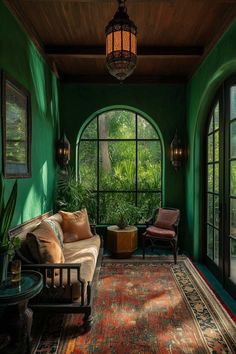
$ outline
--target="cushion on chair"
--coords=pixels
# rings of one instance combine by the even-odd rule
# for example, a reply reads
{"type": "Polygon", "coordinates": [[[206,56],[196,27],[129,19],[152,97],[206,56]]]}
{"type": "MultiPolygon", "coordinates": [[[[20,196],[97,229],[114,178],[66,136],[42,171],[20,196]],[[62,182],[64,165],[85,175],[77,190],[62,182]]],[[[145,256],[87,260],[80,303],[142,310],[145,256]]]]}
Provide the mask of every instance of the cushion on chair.
{"type": "Polygon", "coordinates": [[[82,210],[74,212],[67,212],[61,211],[59,212],[62,217],[63,221],[62,226],[64,237],[64,242],[73,242],[89,238],[90,238],[94,235],[91,232],[88,218],[87,211],[86,209],[82,209],[82,210]]]}
{"type": "Polygon", "coordinates": [[[173,210],[161,208],[159,208],[159,211],[156,220],[154,224],[155,226],[162,229],[166,229],[175,231],[174,225],[176,222],[179,216],[179,210],[173,210]]]}
{"type": "Polygon", "coordinates": [[[171,230],[164,229],[153,226],[149,226],[146,231],[146,236],[153,236],[159,238],[174,238],[176,234],[175,231],[171,230]]]}

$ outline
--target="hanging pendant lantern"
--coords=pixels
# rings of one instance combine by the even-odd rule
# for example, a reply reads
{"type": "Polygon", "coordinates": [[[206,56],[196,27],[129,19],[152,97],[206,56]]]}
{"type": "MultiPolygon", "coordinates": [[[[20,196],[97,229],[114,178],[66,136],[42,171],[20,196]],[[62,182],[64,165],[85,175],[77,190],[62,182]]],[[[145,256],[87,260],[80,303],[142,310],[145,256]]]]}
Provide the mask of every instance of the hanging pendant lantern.
{"type": "Polygon", "coordinates": [[[106,27],[105,31],[106,35],[106,61],[108,69],[111,75],[122,81],[130,75],[131,75],[134,70],[136,66],[137,60],[137,28],[135,24],[129,19],[125,5],[125,0],[118,0],[119,5],[118,9],[113,18],[106,27]]]}

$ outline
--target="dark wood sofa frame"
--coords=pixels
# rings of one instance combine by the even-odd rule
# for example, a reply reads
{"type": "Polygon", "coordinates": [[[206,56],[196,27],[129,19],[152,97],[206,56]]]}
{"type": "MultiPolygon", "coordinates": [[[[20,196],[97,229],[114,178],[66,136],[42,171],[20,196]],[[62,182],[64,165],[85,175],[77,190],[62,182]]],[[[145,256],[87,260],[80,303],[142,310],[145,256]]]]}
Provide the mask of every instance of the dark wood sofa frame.
{"type": "MultiPolygon", "coordinates": [[[[95,270],[94,272],[92,281],[86,284],[80,277],[80,272],[81,264],[79,263],[42,264],[22,263],[22,269],[29,270],[34,270],[40,272],[43,277],[43,289],[40,294],[29,302],[29,306],[35,311],[40,311],[60,313],[80,313],[84,314],[82,328],[83,332],[87,332],[91,328],[93,321],[92,311],[94,295],[102,261],[103,251],[103,240],[101,237],[101,244],[95,270]],[[80,290],[81,296],[79,300],[74,301],[73,298],[71,280],[71,270],[77,270],[77,279],[80,286],[80,290]],[[66,288],[70,290],[70,297],[65,301],[60,302],[60,294],[61,293],[62,295],[66,288]],[[56,289],[56,292],[59,296],[53,297],[53,295],[49,301],[46,296],[46,301],[42,295],[45,290],[48,295],[51,289],[54,294],[56,289]],[[63,285],[63,274],[67,273],[66,285],[63,285]],[[57,282],[55,282],[55,272],[57,272],[57,282]],[[51,282],[47,282],[49,278],[51,282]]],[[[51,213],[46,213],[14,228],[9,231],[10,237],[16,236],[32,224],[42,220],[53,214],[51,213]]],[[[95,225],[91,225],[91,230],[94,235],[96,234],[96,229],[95,225]]]]}

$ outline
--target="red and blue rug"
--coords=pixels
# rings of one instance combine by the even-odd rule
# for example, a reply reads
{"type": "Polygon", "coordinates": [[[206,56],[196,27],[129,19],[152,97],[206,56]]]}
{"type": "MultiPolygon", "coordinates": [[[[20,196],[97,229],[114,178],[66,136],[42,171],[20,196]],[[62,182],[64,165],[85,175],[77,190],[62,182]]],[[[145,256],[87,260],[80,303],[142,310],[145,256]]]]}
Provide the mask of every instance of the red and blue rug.
{"type": "Polygon", "coordinates": [[[35,320],[34,333],[35,333],[33,354],[74,354],[97,353],[121,354],[182,353],[194,354],[213,353],[236,353],[236,324],[190,261],[184,258],[180,258],[176,266],[171,259],[167,257],[160,260],[151,259],[144,262],[140,260],[120,261],[104,260],[100,273],[94,305],[94,324],[91,331],[83,336],[79,334],[78,329],[82,322],[81,315],[59,315],[51,316],[42,322],[35,320]]]}

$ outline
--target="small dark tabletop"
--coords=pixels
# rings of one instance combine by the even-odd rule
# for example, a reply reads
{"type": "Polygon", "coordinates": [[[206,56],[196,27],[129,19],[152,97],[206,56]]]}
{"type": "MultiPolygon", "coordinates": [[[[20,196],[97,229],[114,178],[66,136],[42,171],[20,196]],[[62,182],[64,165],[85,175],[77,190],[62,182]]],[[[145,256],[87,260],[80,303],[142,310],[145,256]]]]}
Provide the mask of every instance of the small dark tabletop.
{"type": "Polygon", "coordinates": [[[7,283],[4,287],[0,287],[0,306],[9,305],[14,305],[22,301],[28,300],[37,295],[41,291],[43,287],[43,283],[42,274],[38,272],[34,271],[21,271],[21,279],[20,283],[18,287],[13,287],[11,284],[10,279],[8,279],[7,283]]]}

